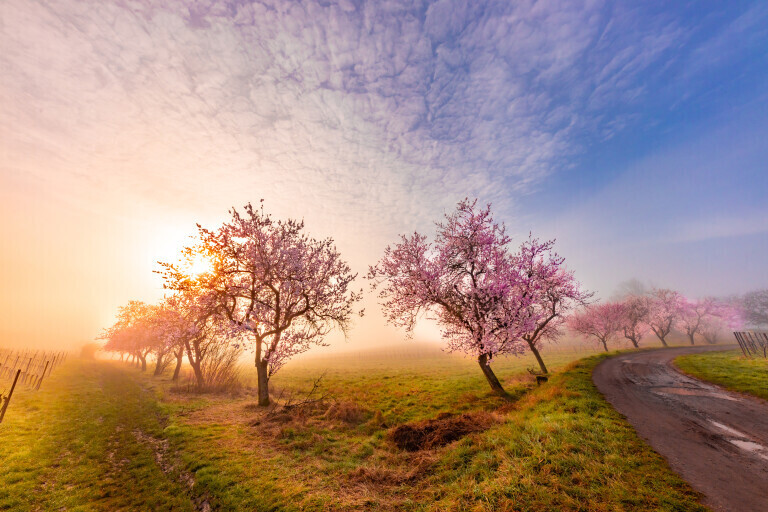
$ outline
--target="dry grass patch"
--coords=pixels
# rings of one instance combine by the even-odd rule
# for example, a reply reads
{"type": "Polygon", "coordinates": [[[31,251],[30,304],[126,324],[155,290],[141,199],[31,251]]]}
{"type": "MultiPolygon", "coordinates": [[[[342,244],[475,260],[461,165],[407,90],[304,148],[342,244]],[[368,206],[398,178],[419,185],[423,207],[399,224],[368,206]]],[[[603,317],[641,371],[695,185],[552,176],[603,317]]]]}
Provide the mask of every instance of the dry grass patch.
{"type": "Polygon", "coordinates": [[[434,466],[438,458],[437,454],[422,451],[411,455],[405,460],[401,460],[404,464],[396,466],[381,464],[357,467],[348,474],[349,482],[371,485],[381,488],[388,488],[405,484],[412,484],[422,479],[434,466]]]}
{"type": "Polygon", "coordinates": [[[340,421],[351,424],[358,424],[364,422],[367,417],[371,414],[369,410],[358,405],[357,403],[349,401],[334,402],[326,411],[323,418],[340,421]]]}

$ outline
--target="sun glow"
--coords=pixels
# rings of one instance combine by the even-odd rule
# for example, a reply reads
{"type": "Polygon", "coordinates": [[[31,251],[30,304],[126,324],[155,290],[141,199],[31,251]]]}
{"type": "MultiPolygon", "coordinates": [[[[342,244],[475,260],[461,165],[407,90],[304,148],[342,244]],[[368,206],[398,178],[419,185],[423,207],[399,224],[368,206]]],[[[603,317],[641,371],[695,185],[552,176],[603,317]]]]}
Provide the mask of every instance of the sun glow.
{"type": "Polygon", "coordinates": [[[213,268],[211,260],[200,254],[194,254],[187,262],[187,270],[190,275],[197,276],[205,274],[211,272],[213,268]]]}

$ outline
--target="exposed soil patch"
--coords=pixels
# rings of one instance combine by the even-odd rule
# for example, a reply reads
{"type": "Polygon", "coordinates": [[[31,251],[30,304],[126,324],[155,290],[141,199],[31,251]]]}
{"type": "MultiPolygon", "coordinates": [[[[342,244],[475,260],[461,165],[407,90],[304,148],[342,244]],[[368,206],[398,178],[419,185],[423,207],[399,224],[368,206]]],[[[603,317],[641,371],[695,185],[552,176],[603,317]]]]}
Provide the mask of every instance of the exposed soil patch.
{"type": "Polygon", "coordinates": [[[392,429],[388,436],[398,448],[408,451],[416,451],[444,446],[469,434],[484,431],[491,427],[497,420],[488,412],[478,412],[459,415],[447,413],[440,414],[437,418],[401,425],[392,429]]]}

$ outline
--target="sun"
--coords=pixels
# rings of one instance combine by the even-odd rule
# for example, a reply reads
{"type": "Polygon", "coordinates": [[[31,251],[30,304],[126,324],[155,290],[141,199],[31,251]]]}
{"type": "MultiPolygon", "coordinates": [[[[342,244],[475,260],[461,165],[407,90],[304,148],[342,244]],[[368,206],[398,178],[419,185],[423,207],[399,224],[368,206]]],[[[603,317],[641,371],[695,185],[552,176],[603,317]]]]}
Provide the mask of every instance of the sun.
{"type": "Polygon", "coordinates": [[[211,260],[200,254],[194,254],[191,258],[187,260],[187,270],[190,275],[199,276],[211,272],[213,268],[211,260]]]}

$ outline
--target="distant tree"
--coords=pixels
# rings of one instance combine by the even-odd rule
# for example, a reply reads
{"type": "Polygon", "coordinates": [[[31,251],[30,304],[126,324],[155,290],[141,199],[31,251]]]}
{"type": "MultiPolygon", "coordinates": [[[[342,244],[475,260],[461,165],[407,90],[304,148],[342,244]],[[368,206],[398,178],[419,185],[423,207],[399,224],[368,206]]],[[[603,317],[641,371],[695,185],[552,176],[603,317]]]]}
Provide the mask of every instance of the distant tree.
{"type": "Polygon", "coordinates": [[[95,359],[97,352],[102,348],[100,344],[91,342],[92,343],[87,343],[81,346],[80,357],[83,359],[95,359]]]}
{"type": "MultiPolygon", "coordinates": [[[[214,301],[210,293],[201,295],[199,289],[180,291],[166,299],[166,314],[162,327],[162,336],[169,347],[182,347],[195,377],[196,389],[201,392],[211,383],[205,372],[206,365],[210,365],[209,360],[216,357],[222,350],[219,345],[231,345],[234,336],[227,319],[217,314],[214,301]]],[[[177,379],[178,359],[173,379],[177,379]]]]}
{"type": "Polygon", "coordinates": [[[653,332],[660,340],[663,346],[667,347],[666,338],[675,326],[681,316],[683,305],[683,298],[678,292],[668,289],[654,289],[651,293],[650,311],[648,319],[648,324],[653,332]]]}
{"type": "Polygon", "coordinates": [[[714,298],[710,297],[698,300],[691,300],[683,298],[680,305],[680,324],[688,337],[691,345],[695,344],[695,335],[701,333],[701,330],[709,316],[715,314],[718,308],[718,303],[714,298]]]}
{"type": "Polygon", "coordinates": [[[350,289],[355,277],[334,246],[332,239],[316,240],[304,234],[304,222],[274,220],[261,209],[255,209],[248,203],[244,215],[233,209],[231,220],[212,232],[199,226],[199,245],[184,250],[187,257],[202,253],[212,261],[212,270],[201,275],[192,275],[184,270],[183,265],[162,263],[166,286],[173,290],[190,291],[199,290],[201,296],[210,297],[214,313],[228,319],[232,330],[249,341],[254,349],[258,380],[259,405],[269,405],[269,379],[293,356],[306,351],[313,345],[323,345],[325,336],[336,326],[346,334],[356,304],[362,296],[350,289]]]}
{"type": "Polygon", "coordinates": [[[568,320],[568,327],[573,331],[587,337],[594,337],[602,346],[607,353],[609,351],[608,346],[609,342],[616,338],[622,329],[622,324],[624,311],[623,304],[616,302],[607,302],[587,306],[581,311],[571,316],[568,320]]]}
{"type": "Polygon", "coordinates": [[[625,297],[622,302],[621,329],[624,337],[630,341],[635,348],[639,348],[639,343],[642,337],[647,333],[649,328],[648,324],[650,309],[650,298],[643,295],[630,295],[625,297]]]}
{"type": "MultiPolygon", "coordinates": [[[[401,236],[400,243],[386,248],[384,256],[378,264],[371,267],[368,276],[374,288],[380,287],[379,295],[388,321],[412,333],[418,318],[426,314],[437,320],[449,349],[474,355],[493,392],[504,398],[509,398],[489,364],[495,355],[522,353],[527,347],[523,335],[528,335],[534,348],[546,328],[543,318],[549,314],[541,284],[548,280],[554,282],[549,291],[557,293],[555,281],[569,282],[569,275],[557,275],[561,270],[562,260],[550,254],[551,244],[530,240],[517,255],[509,251],[510,241],[503,225],[494,222],[490,205],[478,209],[477,202],[466,199],[459,203],[456,210],[437,225],[437,233],[433,242],[428,242],[426,236],[416,233],[409,237],[401,236]]],[[[563,283],[561,292],[571,285],[563,283]]],[[[555,306],[556,312],[562,311],[561,307],[555,306]]]]}
{"type": "MultiPolygon", "coordinates": [[[[194,337],[193,334],[196,330],[192,321],[183,317],[183,310],[180,306],[180,301],[178,297],[168,297],[160,304],[156,316],[155,324],[156,334],[166,354],[168,354],[167,363],[162,366],[166,367],[175,359],[174,370],[172,376],[172,381],[178,380],[186,348],[185,342],[194,337]]],[[[199,372],[195,372],[198,379],[198,387],[203,386],[202,377],[199,372]]],[[[156,369],[156,375],[164,371],[156,369]]]]}
{"type": "Polygon", "coordinates": [[[622,301],[627,298],[632,296],[641,297],[649,294],[649,287],[640,280],[636,278],[633,278],[626,281],[621,282],[618,286],[614,296],[616,300],[622,301]]]}
{"type": "Polygon", "coordinates": [[[147,365],[147,357],[155,348],[156,339],[154,335],[152,321],[153,307],[141,301],[130,301],[127,305],[120,307],[118,311],[117,320],[114,325],[102,332],[100,339],[106,340],[104,350],[131,354],[141,366],[141,371],[146,371],[147,365]]]}
{"type": "Polygon", "coordinates": [[[161,376],[171,363],[173,353],[174,345],[168,342],[168,339],[162,335],[162,326],[163,316],[169,314],[164,304],[153,306],[151,318],[149,320],[151,325],[152,335],[154,339],[152,352],[155,358],[155,367],[153,373],[154,376],[161,376]]]}
{"type": "Polygon", "coordinates": [[[566,315],[575,307],[586,304],[593,293],[583,291],[571,272],[565,267],[564,259],[553,251],[554,241],[541,242],[530,237],[521,247],[515,258],[515,264],[518,270],[526,278],[521,280],[521,293],[528,297],[537,297],[525,311],[530,316],[532,328],[521,335],[536,359],[543,373],[549,373],[540,353],[541,344],[545,340],[555,340],[561,336],[566,315]]]}
{"type": "Polygon", "coordinates": [[[762,289],[746,293],[743,297],[740,304],[743,311],[744,321],[757,327],[763,327],[768,326],[768,289],[762,289]]]}
{"type": "Polygon", "coordinates": [[[718,343],[722,334],[729,330],[740,329],[744,323],[743,316],[745,315],[737,303],[732,303],[720,301],[714,303],[712,311],[701,320],[700,333],[707,343],[712,344],[718,343]]]}

